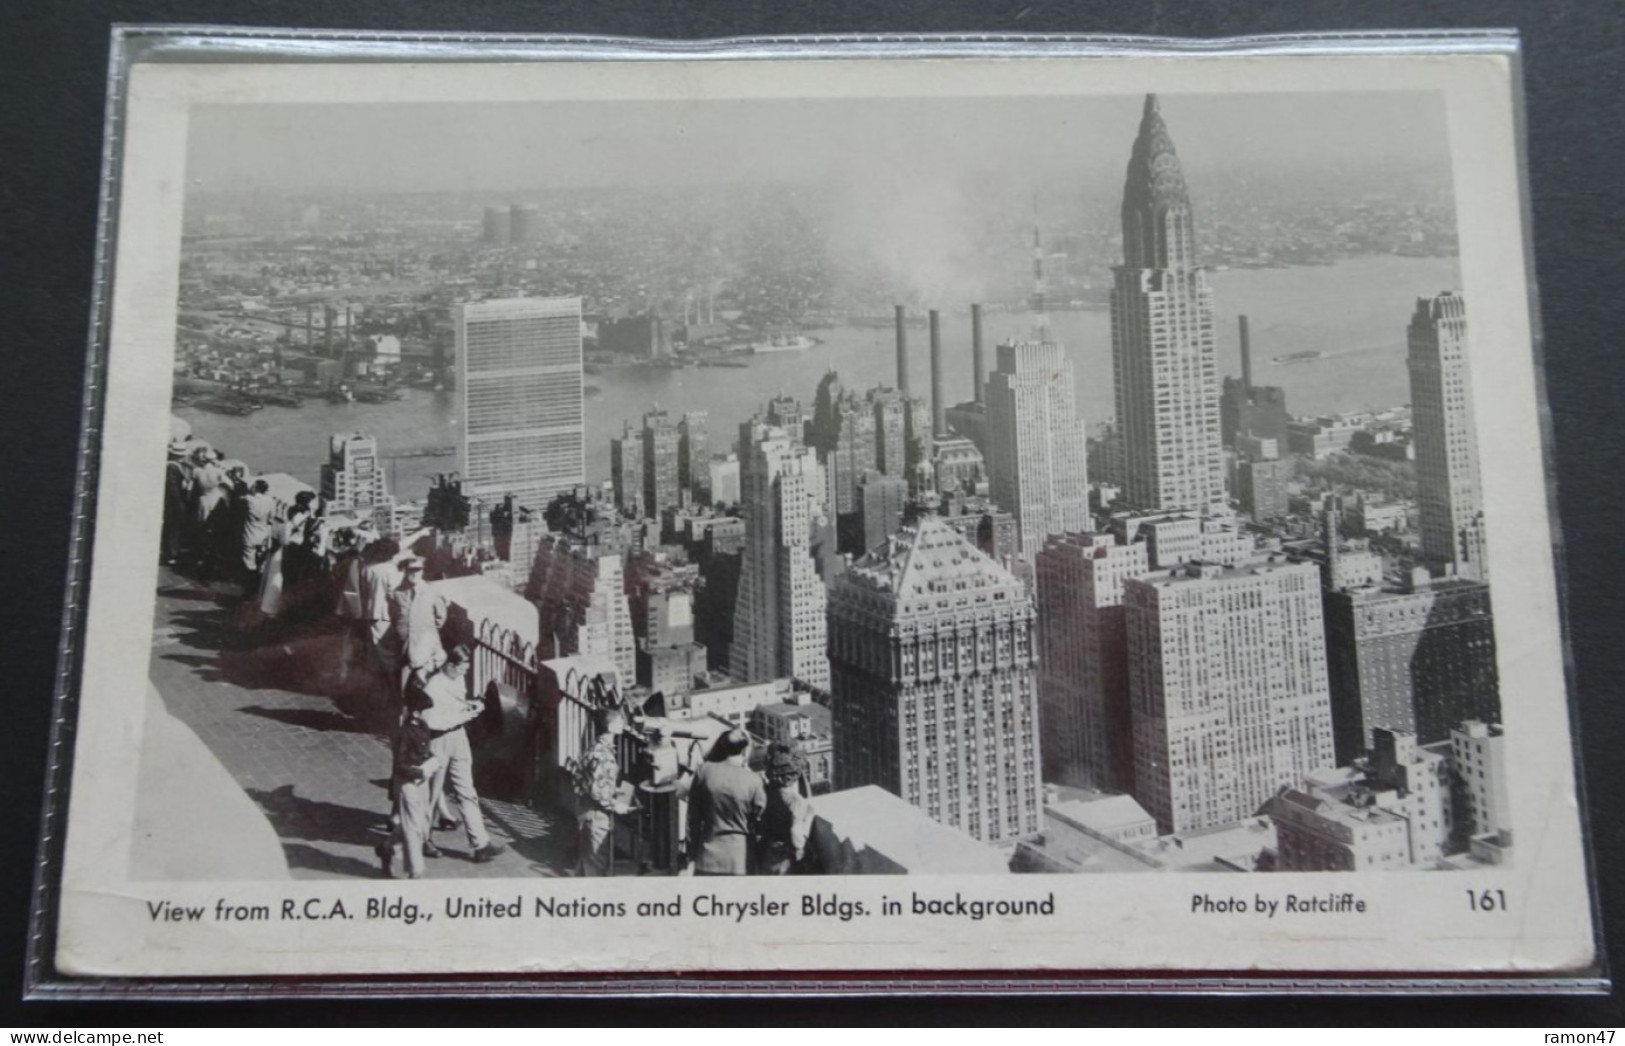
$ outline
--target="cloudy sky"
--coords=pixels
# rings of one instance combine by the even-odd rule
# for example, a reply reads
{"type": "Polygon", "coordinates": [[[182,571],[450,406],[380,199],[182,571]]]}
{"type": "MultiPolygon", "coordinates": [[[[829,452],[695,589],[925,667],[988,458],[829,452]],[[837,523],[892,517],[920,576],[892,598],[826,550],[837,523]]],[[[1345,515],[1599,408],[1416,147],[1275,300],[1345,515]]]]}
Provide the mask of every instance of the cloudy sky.
{"type": "MultiPolygon", "coordinates": [[[[576,186],[671,186],[739,180],[873,181],[902,186],[940,181],[948,170],[958,182],[987,173],[1020,169],[1036,182],[1051,177],[1120,180],[1141,112],[1142,96],[1095,96],[1090,98],[542,103],[506,104],[360,104],[203,106],[195,110],[189,136],[189,182],[202,189],[531,191],[576,186]]],[[[1253,170],[1376,169],[1398,165],[1434,175],[1448,172],[1447,130],[1442,98],[1429,93],[1163,95],[1162,110],[1188,173],[1253,170]]]]}

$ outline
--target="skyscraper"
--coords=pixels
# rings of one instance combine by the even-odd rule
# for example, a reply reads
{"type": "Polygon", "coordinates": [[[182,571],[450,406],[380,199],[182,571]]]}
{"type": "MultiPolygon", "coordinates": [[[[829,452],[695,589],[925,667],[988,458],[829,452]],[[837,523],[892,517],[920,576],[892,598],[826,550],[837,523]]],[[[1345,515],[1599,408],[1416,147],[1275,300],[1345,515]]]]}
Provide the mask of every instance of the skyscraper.
{"type": "Polygon", "coordinates": [[[1039,682],[1043,730],[1045,781],[1122,792],[1133,792],[1134,740],[1129,694],[1126,613],[1123,603],[1125,581],[1149,572],[1146,542],[1119,544],[1111,534],[1072,533],[1051,537],[1035,559],[1041,656],[1039,682]]]}
{"type": "Polygon", "coordinates": [[[482,229],[482,242],[489,246],[504,246],[509,243],[511,224],[508,208],[503,207],[486,207],[483,212],[482,229]]]}
{"type": "Polygon", "coordinates": [[[831,585],[829,600],[830,669],[835,723],[835,771],[838,790],[877,784],[923,810],[930,817],[992,844],[1037,834],[1042,791],[1038,767],[1039,729],[1034,662],[1034,608],[1023,583],[974,547],[942,518],[926,515],[856,563],[831,585]]]}
{"type": "Polygon", "coordinates": [[[885,475],[906,480],[908,476],[909,404],[899,391],[882,386],[870,390],[866,398],[873,412],[877,455],[874,467],[885,475]]]}
{"type": "Polygon", "coordinates": [[[1134,797],[1155,817],[1162,832],[1181,832],[1226,824],[1250,816],[1282,787],[1295,785],[1310,772],[1335,765],[1318,567],[1309,563],[1287,563],[1272,555],[1229,566],[1198,562],[1124,582],[1134,746],[1134,797]]]}
{"type": "Polygon", "coordinates": [[[827,470],[835,500],[831,508],[839,517],[858,513],[858,484],[867,472],[877,469],[879,456],[876,445],[876,414],[854,392],[846,390],[835,371],[830,369],[822,378],[815,395],[813,416],[806,430],[806,442],[817,450],[820,463],[827,470]]]}
{"type": "Polygon", "coordinates": [[[616,505],[619,511],[629,519],[644,519],[643,441],[641,431],[633,428],[630,422],[624,422],[622,435],[611,438],[611,477],[616,505]]]}
{"type": "Polygon", "coordinates": [[[1085,427],[1076,410],[1073,371],[1070,359],[1060,344],[1045,340],[1000,344],[996,351],[996,368],[986,383],[986,414],[990,454],[987,462],[991,497],[1001,508],[1017,517],[1019,555],[1030,562],[1049,535],[1090,529],[1085,427]]]}
{"type": "Polygon", "coordinates": [[[670,698],[688,693],[693,687],[694,678],[707,672],[707,649],[695,641],[695,592],[700,583],[700,569],[683,555],[663,549],[645,549],[631,555],[627,561],[626,582],[633,629],[637,639],[637,682],[670,698]]]}
{"type": "Polygon", "coordinates": [[[394,502],[388,493],[386,475],[379,458],[376,438],[359,433],[333,435],[330,439],[330,459],[321,469],[321,495],[329,515],[348,514],[363,520],[371,519],[383,534],[392,532],[394,502]]]}
{"type": "Polygon", "coordinates": [[[467,493],[494,501],[511,492],[525,505],[540,508],[558,493],[584,482],[583,365],[580,300],[575,298],[518,298],[463,304],[454,308],[458,389],[462,402],[461,472],[467,493]]]}
{"type": "Polygon", "coordinates": [[[528,245],[536,242],[540,234],[540,210],[537,204],[513,204],[510,208],[509,230],[511,242],[517,245],[528,245]]]}
{"type": "Polygon", "coordinates": [[[1123,499],[1128,506],[1147,512],[1198,510],[1225,499],[1212,292],[1198,264],[1192,210],[1182,170],[1154,95],[1148,95],[1128,168],[1122,210],[1124,261],[1116,270],[1111,307],[1117,419],[1123,442],[1123,499]]]}
{"type": "Polygon", "coordinates": [[[1419,569],[1420,578],[1408,578],[1404,584],[1363,585],[1327,591],[1324,598],[1331,696],[1337,760],[1341,765],[1365,754],[1377,728],[1414,733],[1424,745],[1445,741],[1464,720],[1500,721],[1500,706],[1493,619],[1488,585],[1460,578],[1431,580],[1419,569]]]}
{"type": "Polygon", "coordinates": [[[742,497],[746,526],[746,540],[734,612],[734,628],[730,654],[730,674],[744,683],[791,677],[821,688],[829,685],[829,667],[826,651],[825,590],[813,544],[828,527],[824,504],[825,478],[814,452],[781,428],[763,425],[753,443],[740,446],[742,461],[748,454],[749,466],[744,470],[742,497]]]}
{"type": "Polygon", "coordinates": [[[548,531],[538,543],[526,592],[537,608],[540,621],[540,651],[544,659],[581,654],[599,655],[612,660],[625,681],[636,678],[636,643],[625,585],[625,542],[616,516],[586,488],[558,497],[548,507],[548,531]]]}
{"type": "Polygon", "coordinates": [[[1410,374],[1422,558],[1435,568],[1450,568],[1463,577],[1488,581],[1484,558],[1483,516],[1472,394],[1466,357],[1467,323],[1463,298],[1447,292],[1430,299],[1419,299],[1408,329],[1408,366],[1410,374]]]}
{"type": "Polygon", "coordinates": [[[708,426],[708,413],[704,411],[685,412],[679,423],[680,444],[679,453],[679,484],[697,503],[711,504],[710,456],[708,426]]]}
{"type": "Polygon", "coordinates": [[[644,515],[649,518],[659,520],[667,509],[678,507],[681,503],[681,435],[678,426],[664,410],[656,409],[644,415],[642,421],[643,484],[644,490],[644,515]]]}

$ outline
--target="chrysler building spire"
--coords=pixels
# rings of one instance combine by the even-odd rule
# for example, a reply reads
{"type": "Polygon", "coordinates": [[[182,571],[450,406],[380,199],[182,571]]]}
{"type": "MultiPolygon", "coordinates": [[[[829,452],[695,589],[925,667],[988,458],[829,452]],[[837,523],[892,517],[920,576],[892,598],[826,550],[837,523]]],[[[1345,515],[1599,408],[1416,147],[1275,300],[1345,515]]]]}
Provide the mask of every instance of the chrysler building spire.
{"type": "Polygon", "coordinates": [[[1180,162],[1162,116],[1156,94],[1149,94],[1146,98],[1139,130],[1127,169],[1122,214],[1126,267],[1146,269],[1184,269],[1194,266],[1194,243],[1190,202],[1180,162]]]}

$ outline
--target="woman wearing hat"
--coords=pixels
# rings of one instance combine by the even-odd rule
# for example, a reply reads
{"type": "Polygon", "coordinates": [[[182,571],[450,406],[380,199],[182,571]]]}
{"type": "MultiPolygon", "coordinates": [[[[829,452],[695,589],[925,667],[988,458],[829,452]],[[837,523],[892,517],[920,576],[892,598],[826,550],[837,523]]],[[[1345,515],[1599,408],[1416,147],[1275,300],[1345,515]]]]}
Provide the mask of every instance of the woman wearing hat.
{"type": "Polygon", "coordinates": [[[718,740],[708,761],[702,764],[692,778],[688,799],[688,845],[695,875],[748,875],[749,852],[768,802],[762,779],[746,765],[751,740],[743,730],[731,729],[718,740]]]}
{"type": "Polygon", "coordinates": [[[801,756],[788,744],[779,740],[771,745],[763,772],[766,783],[766,808],[762,818],[757,850],[757,871],[765,875],[786,875],[800,869],[813,822],[814,813],[806,794],[801,756]]]}

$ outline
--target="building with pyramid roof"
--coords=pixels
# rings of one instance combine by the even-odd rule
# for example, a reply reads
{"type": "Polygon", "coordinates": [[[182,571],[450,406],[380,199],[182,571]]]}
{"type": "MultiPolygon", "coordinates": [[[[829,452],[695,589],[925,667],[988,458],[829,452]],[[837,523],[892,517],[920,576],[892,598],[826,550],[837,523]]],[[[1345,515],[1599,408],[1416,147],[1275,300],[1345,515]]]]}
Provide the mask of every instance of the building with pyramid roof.
{"type": "Polygon", "coordinates": [[[852,566],[831,585],[827,608],[838,790],[877,784],[924,811],[930,817],[988,843],[1007,843],[1038,833],[1042,791],[1038,765],[1039,739],[1034,639],[1035,608],[1024,584],[940,518],[927,516],[899,531],[852,566]]]}

